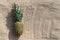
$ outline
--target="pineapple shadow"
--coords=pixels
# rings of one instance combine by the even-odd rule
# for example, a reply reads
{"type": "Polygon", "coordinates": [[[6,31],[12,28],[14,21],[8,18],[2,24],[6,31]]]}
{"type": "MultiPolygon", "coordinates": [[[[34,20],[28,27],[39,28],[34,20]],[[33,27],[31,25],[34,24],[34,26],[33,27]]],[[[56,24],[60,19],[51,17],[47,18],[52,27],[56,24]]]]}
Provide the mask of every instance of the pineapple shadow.
{"type": "Polygon", "coordinates": [[[6,16],[7,20],[6,19],[7,23],[6,25],[9,30],[9,32],[8,36],[9,40],[18,40],[20,36],[18,36],[14,35],[14,23],[12,13],[11,11],[10,14],[9,12],[7,18],[6,16]]]}

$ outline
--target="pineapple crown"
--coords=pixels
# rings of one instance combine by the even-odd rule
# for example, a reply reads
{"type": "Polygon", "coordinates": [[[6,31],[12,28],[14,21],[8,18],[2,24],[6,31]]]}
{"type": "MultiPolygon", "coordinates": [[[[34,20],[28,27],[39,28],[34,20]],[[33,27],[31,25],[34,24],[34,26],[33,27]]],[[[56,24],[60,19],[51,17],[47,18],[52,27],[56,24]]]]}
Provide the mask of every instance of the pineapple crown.
{"type": "Polygon", "coordinates": [[[18,6],[19,5],[14,3],[12,7],[12,11],[13,15],[15,21],[21,21],[23,16],[22,11],[21,13],[21,8],[22,7],[18,6]]]}

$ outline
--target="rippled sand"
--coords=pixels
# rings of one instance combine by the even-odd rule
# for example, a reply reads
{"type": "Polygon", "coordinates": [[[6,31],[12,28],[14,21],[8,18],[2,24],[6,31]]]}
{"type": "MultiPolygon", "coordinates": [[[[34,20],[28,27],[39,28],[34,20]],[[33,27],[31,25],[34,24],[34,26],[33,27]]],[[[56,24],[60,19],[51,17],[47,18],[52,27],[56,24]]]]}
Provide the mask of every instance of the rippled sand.
{"type": "Polygon", "coordinates": [[[0,0],[0,40],[60,40],[60,0],[0,0]],[[13,30],[13,22],[11,10],[12,8],[12,4],[15,2],[17,4],[21,5],[23,14],[23,18],[24,28],[23,36],[22,34],[20,38],[19,36],[19,38],[14,36],[12,30],[13,32],[12,28],[13,30]]]}

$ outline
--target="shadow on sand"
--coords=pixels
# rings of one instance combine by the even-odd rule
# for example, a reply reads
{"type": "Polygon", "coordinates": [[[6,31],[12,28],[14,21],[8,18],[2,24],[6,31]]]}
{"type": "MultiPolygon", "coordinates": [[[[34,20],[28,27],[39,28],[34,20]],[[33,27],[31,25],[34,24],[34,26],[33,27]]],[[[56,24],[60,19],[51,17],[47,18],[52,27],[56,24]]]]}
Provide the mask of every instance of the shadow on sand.
{"type": "Polygon", "coordinates": [[[8,13],[8,16],[6,17],[7,19],[7,24],[6,25],[9,30],[9,36],[8,34],[9,40],[18,40],[19,38],[19,36],[14,35],[14,24],[12,12],[8,13]]]}

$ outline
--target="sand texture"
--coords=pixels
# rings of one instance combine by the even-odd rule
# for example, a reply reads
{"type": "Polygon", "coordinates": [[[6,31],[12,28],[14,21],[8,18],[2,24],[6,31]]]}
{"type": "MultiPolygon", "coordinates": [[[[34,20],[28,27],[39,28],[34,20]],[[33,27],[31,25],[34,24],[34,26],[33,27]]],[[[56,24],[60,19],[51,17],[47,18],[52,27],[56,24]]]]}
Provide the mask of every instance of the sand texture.
{"type": "Polygon", "coordinates": [[[0,0],[0,40],[60,40],[60,0],[0,0]],[[24,29],[23,33],[20,37],[16,37],[14,36],[12,30],[13,32],[13,23],[14,23],[11,11],[12,7],[12,4],[15,2],[17,4],[21,5],[22,10],[23,14],[23,19],[24,29]]]}

